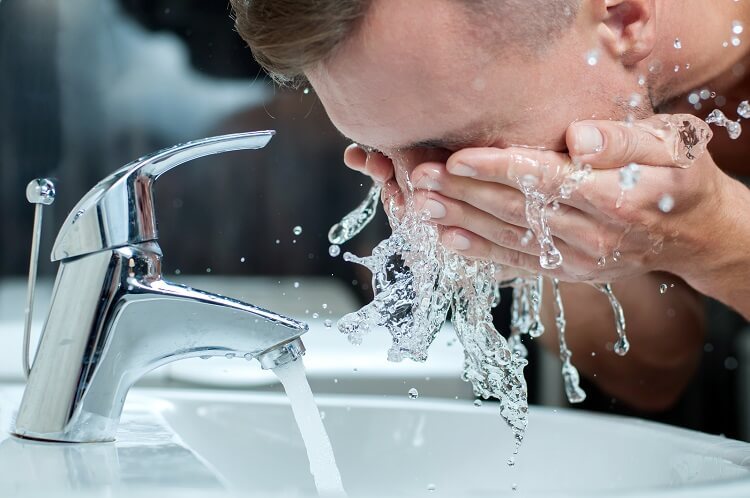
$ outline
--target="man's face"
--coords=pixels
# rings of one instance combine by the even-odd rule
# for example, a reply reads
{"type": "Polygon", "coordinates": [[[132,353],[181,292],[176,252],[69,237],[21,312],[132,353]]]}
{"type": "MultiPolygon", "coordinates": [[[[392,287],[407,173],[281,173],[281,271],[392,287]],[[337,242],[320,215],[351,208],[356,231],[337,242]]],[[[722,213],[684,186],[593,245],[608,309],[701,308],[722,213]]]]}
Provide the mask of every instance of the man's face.
{"type": "MultiPolygon", "coordinates": [[[[582,119],[624,118],[627,111],[625,104],[633,93],[646,94],[637,83],[637,77],[599,48],[596,65],[589,65],[586,55],[599,46],[597,27],[584,7],[568,30],[549,43],[541,55],[524,53],[513,46],[498,46],[491,29],[476,26],[477,18],[467,15],[461,3],[450,0],[376,0],[363,25],[331,60],[309,72],[307,76],[336,127],[353,141],[376,149],[393,158],[411,151],[439,149],[455,150],[471,146],[498,146],[523,145],[564,151],[564,132],[571,122],[582,119]]],[[[502,30],[502,24],[514,20],[505,18],[495,29],[502,30]]]]}

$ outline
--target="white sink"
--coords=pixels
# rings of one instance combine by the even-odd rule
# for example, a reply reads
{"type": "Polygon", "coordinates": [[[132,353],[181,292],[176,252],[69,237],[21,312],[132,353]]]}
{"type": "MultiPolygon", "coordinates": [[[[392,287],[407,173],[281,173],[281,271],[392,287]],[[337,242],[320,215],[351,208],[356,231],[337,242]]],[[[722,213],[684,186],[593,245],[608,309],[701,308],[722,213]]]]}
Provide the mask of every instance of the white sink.
{"type": "MultiPolygon", "coordinates": [[[[528,434],[513,468],[505,464],[512,452],[512,438],[493,402],[476,408],[470,401],[410,399],[406,395],[398,397],[327,396],[318,399],[347,491],[351,497],[439,497],[558,496],[750,497],[750,444],[631,419],[531,407],[528,434]]],[[[161,390],[135,389],[128,398],[116,444],[67,445],[26,442],[7,436],[7,430],[21,395],[21,387],[8,387],[0,391],[0,421],[5,429],[0,439],[0,496],[113,496],[219,496],[302,497],[315,496],[305,451],[286,398],[279,394],[230,393],[212,390],[161,390]]]]}

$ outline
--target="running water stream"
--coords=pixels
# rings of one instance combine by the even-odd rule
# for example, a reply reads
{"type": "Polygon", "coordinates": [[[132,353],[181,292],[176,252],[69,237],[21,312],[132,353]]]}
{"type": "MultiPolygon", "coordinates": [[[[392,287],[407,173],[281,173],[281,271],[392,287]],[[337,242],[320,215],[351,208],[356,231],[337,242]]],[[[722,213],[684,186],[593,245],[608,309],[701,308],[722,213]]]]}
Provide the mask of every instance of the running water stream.
{"type": "Polygon", "coordinates": [[[310,471],[313,476],[318,495],[322,498],[347,498],[335,459],[332,447],[306,377],[303,361],[299,358],[273,370],[283,385],[290,402],[293,412],[306,448],[310,465],[310,471]]]}

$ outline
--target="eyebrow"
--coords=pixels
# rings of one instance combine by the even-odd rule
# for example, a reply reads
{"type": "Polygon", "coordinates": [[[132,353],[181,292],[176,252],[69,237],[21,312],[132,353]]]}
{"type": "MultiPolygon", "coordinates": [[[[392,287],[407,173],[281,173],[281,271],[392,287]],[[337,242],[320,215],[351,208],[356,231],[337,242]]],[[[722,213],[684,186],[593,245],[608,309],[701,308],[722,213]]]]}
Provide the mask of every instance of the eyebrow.
{"type": "MultiPolygon", "coordinates": [[[[448,134],[441,138],[426,139],[395,147],[388,147],[395,150],[404,151],[419,149],[437,149],[456,150],[482,142],[487,142],[490,134],[486,129],[478,132],[468,133],[454,133],[448,134]]],[[[381,152],[377,147],[355,142],[359,146],[368,152],[381,152]]]]}

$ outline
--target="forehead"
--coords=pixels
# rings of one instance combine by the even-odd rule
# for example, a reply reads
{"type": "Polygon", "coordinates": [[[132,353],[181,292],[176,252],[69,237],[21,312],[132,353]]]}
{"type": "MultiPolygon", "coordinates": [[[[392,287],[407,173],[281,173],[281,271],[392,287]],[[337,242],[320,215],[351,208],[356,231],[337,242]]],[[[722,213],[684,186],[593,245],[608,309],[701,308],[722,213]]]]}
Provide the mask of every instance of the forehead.
{"type": "Polygon", "coordinates": [[[489,29],[476,30],[474,16],[467,16],[460,3],[450,0],[380,0],[375,2],[363,25],[332,59],[308,72],[307,76],[336,127],[354,141],[386,151],[417,144],[429,145],[437,139],[448,138],[458,145],[498,145],[498,142],[559,147],[564,129],[576,117],[574,112],[561,112],[562,107],[556,101],[566,90],[564,80],[556,76],[560,60],[525,55],[511,48],[496,47],[488,37],[489,29]]]}

